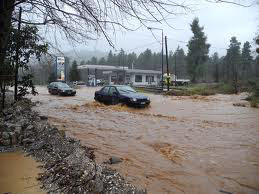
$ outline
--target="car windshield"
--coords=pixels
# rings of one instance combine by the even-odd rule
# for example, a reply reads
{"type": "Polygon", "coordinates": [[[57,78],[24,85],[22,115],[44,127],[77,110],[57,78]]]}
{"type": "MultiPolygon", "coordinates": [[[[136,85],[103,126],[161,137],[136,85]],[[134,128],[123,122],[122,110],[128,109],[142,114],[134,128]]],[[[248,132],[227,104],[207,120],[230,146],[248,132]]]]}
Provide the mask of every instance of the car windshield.
{"type": "Polygon", "coordinates": [[[132,88],[128,86],[121,86],[117,87],[117,90],[121,93],[136,93],[136,91],[132,88]]]}
{"type": "Polygon", "coordinates": [[[57,86],[60,88],[71,88],[66,84],[61,82],[56,84],[58,85],[57,86]]]}

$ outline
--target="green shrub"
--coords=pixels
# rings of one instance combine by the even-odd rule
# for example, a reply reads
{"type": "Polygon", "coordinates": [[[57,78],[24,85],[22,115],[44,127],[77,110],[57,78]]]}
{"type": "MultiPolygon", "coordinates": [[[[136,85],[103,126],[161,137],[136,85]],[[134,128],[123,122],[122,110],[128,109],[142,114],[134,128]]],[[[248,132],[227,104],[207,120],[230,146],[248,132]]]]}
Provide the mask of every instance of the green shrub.
{"type": "Polygon", "coordinates": [[[251,102],[250,100],[250,106],[254,108],[258,108],[258,103],[257,102],[252,100],[251,102]]]}
{"type": "Polygon", "coordinates": [[[205,96],[214,95],[218,93],[223,94],[231,94],[235,93],[235,91],[233,85],[229,83],[210,84],[206,84],[202,83],[203,84],[192,84],[188,86],[184,87],[177,87],[173,88],[173,90],[166,93],[166,95],[181,96],[202,95],[203,96],[205,96]]]}
{"type": "Polygon", "coordinates": [[[250,106],[255,108],[259,108],[259,97],[253,96],[252,96],[250,100],[250,106]]]}

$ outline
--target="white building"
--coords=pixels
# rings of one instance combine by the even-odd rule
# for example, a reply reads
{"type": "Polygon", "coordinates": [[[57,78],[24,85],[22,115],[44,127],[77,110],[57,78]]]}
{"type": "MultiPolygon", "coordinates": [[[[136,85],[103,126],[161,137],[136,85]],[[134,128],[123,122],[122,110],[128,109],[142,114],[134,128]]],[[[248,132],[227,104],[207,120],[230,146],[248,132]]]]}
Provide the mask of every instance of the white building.
{"type": "Polygon", "coordinates": [[[131,83],[134,85],[158,85],[161,79],[161,73],[160,71],[148,70],[132,69],[128,69],[126,72],[126,83],[131,83]]]}
{"type": "Polygon", "coordinates": [[[118,66],[119,67],[114,66],[98,65],[80,65],[82,66],[78,66],[78,69],[83,72],[81,72],[81,77],[84,77],[84,74],[87,74],[87,79],[85,80],[86,82],[91,75],[92,77],[92,73],[94,70],[95,78],[96,79],[105,79],[108,84],[122,84],[143,85],[158,85],[161,79],[161,71],[148,70],[132,69],[128,69],[128,67],[118,66]]]}

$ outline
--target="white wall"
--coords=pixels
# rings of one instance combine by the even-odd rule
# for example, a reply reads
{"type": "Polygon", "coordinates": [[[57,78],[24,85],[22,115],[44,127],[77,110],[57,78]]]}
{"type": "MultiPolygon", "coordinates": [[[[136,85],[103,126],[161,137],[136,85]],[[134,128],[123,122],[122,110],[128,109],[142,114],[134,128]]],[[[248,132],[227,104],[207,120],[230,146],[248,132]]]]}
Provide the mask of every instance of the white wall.
{"type": "Polygon", "coordinates": [[[149,85],[148,81],[147,83],[146,81],[146,77],[147,75],[152,76],[154,76],[154,82],[151,83],[151,85],[157,85],[159,80],[157,79],[157,75],[149,74],[132,74],[130,75],[131,81],[133,84],[134,85],[149,85]],[[135,82],[135,75],[141,75],[142,77],[142,82],[135,82]]]}

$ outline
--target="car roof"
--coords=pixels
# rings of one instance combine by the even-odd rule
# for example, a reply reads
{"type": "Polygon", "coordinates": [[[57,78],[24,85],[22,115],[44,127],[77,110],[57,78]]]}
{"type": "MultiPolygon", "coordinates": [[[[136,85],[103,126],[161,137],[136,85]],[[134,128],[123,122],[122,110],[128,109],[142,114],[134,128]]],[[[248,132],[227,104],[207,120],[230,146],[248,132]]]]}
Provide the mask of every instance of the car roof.
{"type": "Polygon", "coordinates": [[[60,83],[67,84],[66,82],[61,82],[55,81],[57,82],[51,82],[50,84],[56,83],[60,83]]]}

